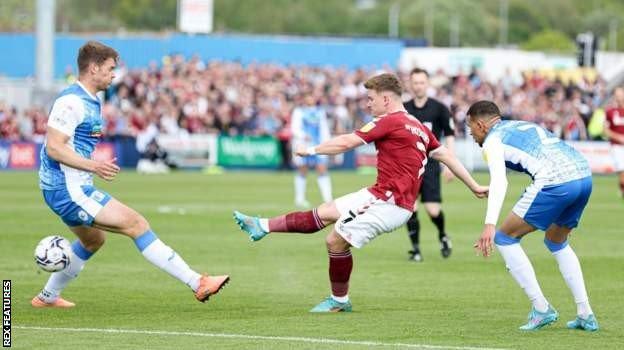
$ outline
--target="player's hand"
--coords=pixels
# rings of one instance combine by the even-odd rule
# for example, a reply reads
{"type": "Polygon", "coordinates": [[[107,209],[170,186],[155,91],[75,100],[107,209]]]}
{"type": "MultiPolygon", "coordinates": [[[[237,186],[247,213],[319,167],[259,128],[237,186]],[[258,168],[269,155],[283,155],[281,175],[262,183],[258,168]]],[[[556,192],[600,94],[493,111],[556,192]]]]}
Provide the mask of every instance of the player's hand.
{"type": "Polygon", "coordinates": [[[314,149],[315,148],[311,147],[300,146],[302,145],[298,146],[297,147],[294,153],[297,156],[303,157],[308,156],[314,155],[314,149]]]}
{"type": "Polygon", "coordinates": [[[294,154],[301,157],[307,156],[306,147],[301,145],[300,145],[296,147],[294,154]]]}
{"type": "Polygon", "coordinates": [[[493,240],[495,233],[495,226],[486,224],[479,239],[475,242],[474,246],[477,255],[481,255],[484,257],[488,257],[492,254],[493,250],[493,240]]]}
{"type": "Polygon", "coordinates": [[[477,198],[484,198],[488,197],[489,191],[489,187],[487,186],[476,185],[478,187],[471,189],[477,198]]]}
{"type": "Polygon", "coordinates": [[[445,180],[447,183],[452,181],[455,177],[455,176],[451,170],[447,167],[445,166],[442,171],[442,175],[445,180]]]}
{"type": "Polygon", "coordinates": [[[112,160],[104,161],[98,161],[95,167],[95,174],[99,177],[107,181],[112,181],[119,172],[121,168],[114,163],[118,158],[113,158],[112,160]]]}

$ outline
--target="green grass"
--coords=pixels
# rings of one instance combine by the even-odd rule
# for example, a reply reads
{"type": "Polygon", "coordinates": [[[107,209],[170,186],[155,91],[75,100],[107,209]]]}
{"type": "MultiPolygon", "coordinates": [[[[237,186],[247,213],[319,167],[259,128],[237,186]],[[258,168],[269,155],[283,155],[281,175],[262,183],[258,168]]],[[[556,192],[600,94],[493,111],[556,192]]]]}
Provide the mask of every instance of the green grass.
{"type": "MultiPolygon", "coordinates": [[[[142,176],[126,171],[114,182],[97,184],[145,215],[160,238],[178,251],[191,266],[202,272],[231,274],[232,282],[217,296],[204,305],[196,302],[188,288],[146,262],[129,239],[111,233],[105,245],[91,260],[79,277],[62,295],[78,304],[71,310],[32,309],[28,303],[44,284],[49,274],[38,271],[31,256],[37,241],[47,234],[61,234],[71,239],[71,234],[43,202],[35,173],[0,173],[0,275],[13,281],[13,347],[18,348],[67,349],[161,349],[212,348],[321,349],[373,347],[362,344],[324,344],[282,339],[263,339],[162,334],[138,334],[44,330],[18,327],[54,327],[238,334],[273,337],[300,337],[442,346],[529,349],[573,349],[578,348],[615,349],[624,347],[624,269],[622,228],[619,224],[624,205],[617,195],[614,177],[596,177],[593,197],[571,243],[581,260],[592,305],[602,328],[596,335],[565,329],[565,321],[574,318],[575,305],[552,257],[542,243],[543,234],[536,232],[523,240],[523,246],[531,258],[545,294],[562,315],[558,323],[537,333],[518,332],[531,306],[512,279],[498,254],[487,260],[476,256],[471,247],[481,231],[486,202],[477,200],[457,181],[444,186],[444,209],[454,245],[453,255],[447,261],[441,258],[433,225],[421,212],[424,264],[407,262],[408,239],[403,229],[383,236],[355,253],[350,295],[355,310],[352,314],[309,315],[308,310],[329,294],[324,232],[313,235],[276,235],[252,244],[234,223],[230,215],[235,208],[252,214],[273,215],[292,210],[292,173],[229,173],[209,176],[198,173],[181,173],[159,176],[142,176]]],[[[349,173],[333,173],[335,195],[344,195],[374,181],[372,176],[349,173]]],[[[513,176],[504,211],[508,211],[527,183],[527,177],[513,176]]],[[[320,201],[313,176],[309,182],[310,200],[320,201]]],[[[374,348],[400,348],[392,345],[378,345],[374,348]]]]}

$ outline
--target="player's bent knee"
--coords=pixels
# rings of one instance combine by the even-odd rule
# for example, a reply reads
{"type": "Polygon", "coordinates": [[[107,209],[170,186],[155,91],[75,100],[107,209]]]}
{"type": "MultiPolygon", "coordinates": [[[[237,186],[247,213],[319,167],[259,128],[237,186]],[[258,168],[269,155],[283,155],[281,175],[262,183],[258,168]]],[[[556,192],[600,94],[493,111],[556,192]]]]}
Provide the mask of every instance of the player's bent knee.
{"type": "Polygon", "coordinates": [[[349,247],[349,243],[344,240],[341,236],[334,232],[331,233],[327,235],[325,240],[327,249],[333,252],[339,252],[346,251],[349,247]]]}
{"type": "Polygon", "coordinates": [[[150,229],[148,221],[140,214],[136,213],[129,221],[129,225],[127,225],[127,228],[124,233],[134,238],[144,233],[150,229]]]}
{"type": "Polygon", "coordinates": [[[104,233],[96,235],[91,236],[87,239],[81,239],[80,241],[84,248],[89,251],[93,253],[100,249],[104,244],[106,240],[106,237],[104,233]]]}
{"type": "Polygon", "coordinates": [[[317,212],[320,218],[325,225],[336,222],[340,218],[340,214],[337,209],[334,201],[330,201],[332,202],[323,203],[317,208],[317,212]]]}
{"type": "Polygon", "coordinates": [[[516,244],[520,242],[521,238],[515,237],[510,236],[505,233],[501,231],[497,230],[494,237],[494,242],[496,245],[503,246],[514,244],[516,244]]]}

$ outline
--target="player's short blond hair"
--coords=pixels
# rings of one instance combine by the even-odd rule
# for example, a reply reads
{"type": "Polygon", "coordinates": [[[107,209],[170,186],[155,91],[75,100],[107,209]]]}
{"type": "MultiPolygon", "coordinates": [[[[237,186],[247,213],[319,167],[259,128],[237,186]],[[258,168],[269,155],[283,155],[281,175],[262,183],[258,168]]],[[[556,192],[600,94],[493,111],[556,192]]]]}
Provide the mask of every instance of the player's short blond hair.
{"type": "Polygon", "coordinates": [[[396,75],[389,73],[383,73],[370,78],[363,84],[366,89],[377,91],[376,92],[388,91],[393,93],[397,95],[397,96],[401,96],[403,92],[403,88],[401,83],[399,79],[396,75]]]}

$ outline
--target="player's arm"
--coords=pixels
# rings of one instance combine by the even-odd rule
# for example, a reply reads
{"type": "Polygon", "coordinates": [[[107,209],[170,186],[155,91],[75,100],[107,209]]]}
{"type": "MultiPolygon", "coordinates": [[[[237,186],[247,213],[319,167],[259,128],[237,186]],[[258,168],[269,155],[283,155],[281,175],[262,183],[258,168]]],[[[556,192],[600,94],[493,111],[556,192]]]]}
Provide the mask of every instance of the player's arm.
{"type": "Polygon", "coordinates": [[[493,249],[493,240],[496,230],[496,225],[502,208],[508,185],[506,173],[503,144],[501,140],[495,137],[490,137],[485,143],[483,147],[490,174],[490,179],[488,203],[484,226],[481,236],[473,246],[485,257],[489,256],[493,249]]]}
{"type": "Polygon", "coordinates": [[[343,153],[366,143],[365,141],[354,133],[346,134],[335,137],[316,146],[308,147],[301,147],[296,150],[295,154],[299,156],[308,156],[317,154],[332,155],[343,153]]]}
{"type": "Polygon", "coordinates": [[[464,183],[478,198],[484,198],[488,192],[488,188],[484,186],[479,185],[474,179],[463,165],[448,148],[444,146],[441,146],[430,152],[430,157],[441,162],[448,167],[448,169],[464,183]]]}
{"type": "Polygon", "coordinates": [[[53,106],[48,119],[45,149],[47,155],[56,161],[70,167],[81,170],[95,173],[100,177],[108,181],[112,180],[119,171],[119,167],[114,163],[114,159],[110,161],[100,162],[84,158],[73,150],[68,143],[76,128],[82,121],[84,114],[84,108],[82,103],[77,96],[67,95],[58,99],[53,106]]]}
{"type": "Polygon", "coordinates": [[[108,181],[112,180],[119,171],[119,167],[114,163],[115,159],[105,162],[100,162],[82,157],[69,147],[67,144],[70,138],[62,132],[51,127],[48,127],[47,131],[46,146],[46,151],[47,155],[58,162],[73,168],[94,173],[103,179],[108,181]]]}

